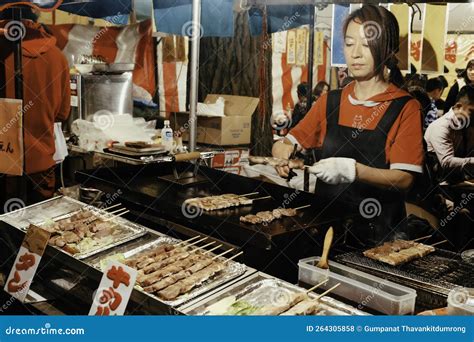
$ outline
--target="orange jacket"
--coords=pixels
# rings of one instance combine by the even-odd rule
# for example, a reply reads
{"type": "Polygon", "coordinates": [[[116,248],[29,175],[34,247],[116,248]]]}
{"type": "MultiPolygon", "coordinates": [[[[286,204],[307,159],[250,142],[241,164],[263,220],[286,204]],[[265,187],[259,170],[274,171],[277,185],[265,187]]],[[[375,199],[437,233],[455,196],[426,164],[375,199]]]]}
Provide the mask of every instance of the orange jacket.
{"type": "MultiPolygon", "coordinates": [[[[55,164],[53,157],[55,152],[54,135],[54,123],[66,120],[70,112],[70,80],[68,63],[61,51],[56,46],[56,38],[47,33],[42,26],[26,19],[23,23],[26,29],[26,34],[23,41],[23,62],[24,96],[23,100],[24,116],[24,130],[25,162],[26,174],[31,174],[47,170],[55,164]]],[[[5,94],[7,98],[15,98],[14,59],[10,43],[0,34],[0,87],[6,84],[5,94]],[[1,69],[4,62],[5,74],[1,69]]],[[[0,28],[5,27],[6,22],[0,21],[0,28]]]]}

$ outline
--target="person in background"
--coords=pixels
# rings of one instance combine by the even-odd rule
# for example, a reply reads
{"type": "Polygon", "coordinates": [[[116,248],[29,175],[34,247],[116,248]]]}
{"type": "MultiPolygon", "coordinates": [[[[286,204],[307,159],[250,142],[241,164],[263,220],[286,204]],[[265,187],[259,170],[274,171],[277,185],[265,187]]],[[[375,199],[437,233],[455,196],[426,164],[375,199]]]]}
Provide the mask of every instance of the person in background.
{"type": "Polygon", "coordinates": [[[298,102],[295,106],[293,111],[291,128],[297,125],[304,117],[308,111],[307,104],[308,104],[307,100],[307,96],[309,88],[309,87],[308,83],[304,82],[299,84],[297,88],[298,102]]]}
{"type": "Polygon", "coordinates": [[[466,68],[462,73],[460,78],[458,78],[455,84],[451,88],[446,99],[444,109],[444,113],[448,113],[451,108],[456,102],[459,91],[463,86],[468,85],[474,85],[474,59],[471,59],[467,64],[466,68]]]}
{"type": "Polygon", "coordinates": [[[422,105],[422,109],[425,113],[424,120],[424,130],[434,121],[438,118],[438,109],[436,106],[436,101],[440,99],[442,95],[444,88],[443,83],[440,79],[436,77],[428,80],[425,87],[426,93],[429,98],[429,102],[426,109],[422,105]]]}
{"type": "Polygon", "coordinates": [[[444,89],[448,88],[449,85],[447,79],[442,75],[441,75],[437,77],[441,82],[443,86],[443,90],[441,93],[441,94],[440,98],[435,101],[435,104],[438,110],[441,110],[444,114],[444,110],[445,102],[441,97],[444,92],[444,89]]]}
{"type": "Polygon", "coordinates": [[[342,82],[340,86],[340,89],[344,88],[353,81],[356,80],[353,77],[349,76],[347,76],[342,82]]]}
{"type": "MultiPolygon", "coordinates": [[[[381,207],[377,214],[361,224],[353,226],[348,233],[356,239],[356,243],[365,247],[376,245],[393,238],[406,231],[405,193],[411,188],[416,174],[422,174],[424,153],[423,146],[422,123],[419,103],[401,88],[404,81],[398,66],[397,53],[399,49],[399,27],[395,16],[383,6],[365,5],[350,14],[344,26],[344,54],[351,76],[356,80],[342,89],[331,91],[320,98],[300,123],[284,138],[273,145],[272,153],[275,158],[288,159],[296,143],[299,150],[322,147],[322,159],[307,170],[317,176],[316,195],[325,203],[331,203],[337,200],[344,207],[344,212],[352,214],[361,221],[368,198],[381,207]],[[380,27],[380,36],[370,40],[370,25],[380,27]]],[[[288,174],[288,167],[276,167],[283,178],[288,174]]]]}
{"type": "Polygon", "coordinates": [[[314,89],[313,93],[315,100],[319,99],[320,97],[328,92],[329,92],[330,88],[329,84],[325,81],[319,81],[316,85],[314,89]]]}
{"type": "Polygon", "coordinates": [[[432,123],[428,128],[424,136],[427,146],[428,153],[435,153],[441,169],[439,177],[440,180],[446,180],[452,183],[457,183],[465,179],[474,179],[474,157],[469,157],[467,134],[468,128],[474,126],[474,85],[465,86],[459,91],[458,96],[454,105],[449,112],[432,123]]]}
{"type": "MultiPolygon", "coordinates": [[[[47,33],[43,26],[37,22],[37,14],[28,6],[20,6],[23,22],[25,29],[25,35],[22,43],[24,96],[23,103],[30,104],[24,115],[25,176],[27,205],[53,197],[55,189],[55,162],[53,158],[55,150],[54,123],[67,120],[70,113],[70,82],[69,67],[66,59],[56,45],[56,38],[47,33]]],[[[8,9],[0,13],[0,35],[0,97],[13,98],[15,93],[14,84],[14,59],[12,45],[5,31],[8,21],[13,15],[12,10],[8,9]]],[[[5,177],[6,190],[3,194],[7,199],[20,196],[22,190],[18,188],[19,181],[17,177],[10,177],[5,177]]]]}

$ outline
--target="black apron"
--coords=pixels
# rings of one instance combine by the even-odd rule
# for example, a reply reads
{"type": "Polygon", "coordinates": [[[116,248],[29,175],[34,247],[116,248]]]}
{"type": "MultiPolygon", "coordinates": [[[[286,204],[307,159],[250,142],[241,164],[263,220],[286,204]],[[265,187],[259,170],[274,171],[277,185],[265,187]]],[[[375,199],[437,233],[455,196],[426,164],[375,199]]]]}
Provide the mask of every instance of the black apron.
{"type": "MultiPolygon", "coordinates": [[[[316,193],[321,199],[335,203],[340,207],[341,213],[354,215],[355,221],[345,233],[347,238],[354,240],[355,245],[364,247],[378,245],[384,241],[396,238],[403,238],[403,233],[406,228],[406,213],[404,201],[404,194],[394,189],[386,190],[356,181],[352,184],[330,185],[318,180],[316,187],[316,193]]],[[[342,90],[336,90],[329,93],[327,101],[327,131],[322,150],[322,159],[333,157],[345,157],[354,159],[361,164],[380,169],[389,169],[390,165],[386,161],[385,147],[388,133],[405,105],[412,98],[408,96],[392,100],[375,130],[367,130],[339,125],[339,112],[342,90]]],[[[378,107],[373,107],[375,113],[378,107]]]]}

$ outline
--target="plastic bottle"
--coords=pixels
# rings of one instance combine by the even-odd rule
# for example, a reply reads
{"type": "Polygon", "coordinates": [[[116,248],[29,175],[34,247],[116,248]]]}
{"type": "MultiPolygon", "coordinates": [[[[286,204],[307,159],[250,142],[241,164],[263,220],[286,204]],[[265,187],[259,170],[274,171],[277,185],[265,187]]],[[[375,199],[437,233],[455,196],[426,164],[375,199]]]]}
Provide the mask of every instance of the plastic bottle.
{"type": "Polygon", "coordinates": [[[173,131],[171,127],[170,126],[170,121],[165,119],[164,123],[164,127],[161,132],[162,144],[165,148],[167,151],[171,151],[173,148],[173,131]]]}

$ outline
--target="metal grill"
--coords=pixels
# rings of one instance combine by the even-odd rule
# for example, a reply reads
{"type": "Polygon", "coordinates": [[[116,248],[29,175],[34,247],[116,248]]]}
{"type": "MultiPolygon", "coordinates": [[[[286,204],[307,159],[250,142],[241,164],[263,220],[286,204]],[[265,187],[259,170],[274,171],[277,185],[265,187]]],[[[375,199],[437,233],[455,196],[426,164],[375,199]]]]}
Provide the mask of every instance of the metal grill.
{"type": "Polygon", "coordinates": [[[461,259],[460,255],[449,251],[437,249],[436,251],[424,257],[399,266],[391,266],[371,259],[366,257],[360,252],[352,252],[340,255],[336,257],[336,261],[364,270],[369,270],[381,275],[385,275],[391,278],[395,278],[405,285],[406,285],[447,296],[450,290],[458,286],[470,287],[474,287],[474,265],[465,262],[461,259]]]}

